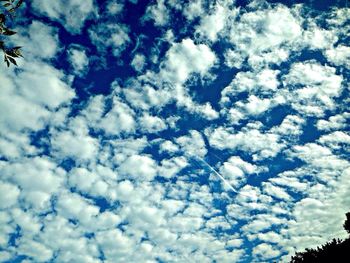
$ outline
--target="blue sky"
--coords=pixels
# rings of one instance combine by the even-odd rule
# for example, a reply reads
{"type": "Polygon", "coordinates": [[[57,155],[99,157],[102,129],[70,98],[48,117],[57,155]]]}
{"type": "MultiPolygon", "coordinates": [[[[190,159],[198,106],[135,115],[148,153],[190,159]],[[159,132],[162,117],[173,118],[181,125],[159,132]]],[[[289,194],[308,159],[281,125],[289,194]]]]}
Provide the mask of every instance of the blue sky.
{"type": "Polygon", "coordinates": [[[346,1],[253,1],[159,0],[155,1],[125,0],[96,1],[92,0],[32,0],[26,4],[16,18],[18,35],[10,37],[14,44],[23,46],[24,57],[17,68],[0,65],[0,262],[148,262],[287,262],[294,253],[308,247],[315,247],[334,237],[347,237],[341,226],[350,207],[349,119],[350,11],[346,1]]]}

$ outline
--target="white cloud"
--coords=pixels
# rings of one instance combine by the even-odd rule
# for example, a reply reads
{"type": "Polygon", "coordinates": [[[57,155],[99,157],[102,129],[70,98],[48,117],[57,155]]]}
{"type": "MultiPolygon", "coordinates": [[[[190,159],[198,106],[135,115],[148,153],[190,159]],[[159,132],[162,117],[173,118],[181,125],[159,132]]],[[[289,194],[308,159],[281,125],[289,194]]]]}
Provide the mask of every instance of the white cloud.
{"type": "Polygon", "coordinates": [[[165,26],[168,24],[170,17],[169,11],[165,4],[165,0],[157,0],[155,5],[149,5],[147,8],[146,13],[144,17],[145,20],[153,20],[153,21],[156,26],[161,26],[159,27],[165,26]]]}
{"type": "Polygon", "coordinates": [[[259,130],[254,128],[241,131],[237,133],[231,133],[229,130],[222,127],[219,127],[211,131],[206,130],[206,135],[208,136],[209,142],[211,146],[222,150],[226,149],[230,149],[241,150],[252,154],[254,160],[257,160],[269,158],[276,156],[285,146],[280,140],[279,135],[272,133],[267,132],[265,133],[260,132],[259,130]]]}
{"type": "MultiPolygon", "coordinates": [[[[288,171],[277,175],[276,177],[268,179],[275,185],[279,185],[283,187],[295,192],[304,192],[307,190],[308,186],[308,182],[304,181],[304,183],[301,178],[298,178],[298,174],[295,172],[288,171]]],[[[303,177],[300,174],[299,177],[303,177]]]]}
{"type": "Polygon", "coordinates": [[[235,105],[236,106],[243,109],[245,111],[250,115],[259,115],[267,110],[271,107],[271,101],[268,99],[263,99],[259,98],[254,95],[252,95],[248,97],[248,101],[247,103],[243,103],[242,101],[237,102],[235,105]]]}
{"type": "Polygon", "coordinates": [[[109,49],[110,49],[112,53],[115,57],[119,57],[124,50],[130,42],[129,34],[129,29],[126,25],[118,23],[110,22],[106,22],[102,23],[99,23],[90,27],[88,32],[92,43],[94,44],[99,52],[108,53],[109,49]]]}
{"type": "Polygon", "coordinates": [[[347,119],[349,119],[350,117],[350,113],[346,112],[343,112],[345,113],[335,115],[328,118],[330,119],[326,120],[318,120],[316,126],[319,130],[322,130],[327,131],[341,129],[346,128],[347,124],[347,119]]]}
{"type": "Polygon", "coordinates": [[[246,54],[254,54],[271,49],[283,44],[291,43],[300,37],[302,33],[301,22],[299,18],[286,7],[282,5],[277,5],[275,8],[266,10],[261,10],[253,12],[249,12],[242,14],[237,22],[233,23],[230,34],[230,41],[238,48],[246,54]]]}
{"type": "Polygon", "coordinates": [[[100,177],[96,174],[91,172],[84,168],[74,168],[69,174],[68,180],[69,184],[71,187],[75,187],[79,190],[83,192],[90,192],[93,186],[99,178],[97,177],[100,177]]]}
{"type": "Polygon", "coordinates": [[[349,167],[341,172],[341,175],[337,178],[333,178],[335,189],[328,188],[321,184],[315,184],[307,191],[310,193],[310,197],[303,198],[296,204],[293,213],[293,220],[290,221],[283,232],[284,236],[288,234],[289,238],[280,243],[290,252],[289,257],[293,252],[293,250],[289,249],[293,245],[298,251],[303,250],[307,247],[315,247],[315,246],[326,242],[335,236],[340,237],[346,237],[346,233],[342,228],[342,223],[345,219],[344,214],[347,210],[349,205],[349,198],[347,197],[349,189],[346,182],[349,178],[349,167]]]}
{"type": "Polygon", "coordinates": [[[350,145],[350,136],[348,133],[341,131],[336,131],[329,134],[321,136],[318,141],[322,144],[325,145],[334,150],[335,149],[341,149],[343,144],[345,147],[343,148],[347,149],[345,145],[350,145]]]}
{"type": "Polygon", "coordinates": [[[111,135],[117,135],[124,132],[126,133],[130,133],[134,132],[136,124],[134,117],[134,112],[127,104],[122,102],[119,98],[115,97],[114,96],[112,108],[107,112],[103,118],[98,120],[98,121],[95,125],[96,128],[99,128],[106,132],[106,134],[111,135]]]}
{"type": "Polygon", "coordinates": [[[55,132],[51,138],[52,148],[55,155],[63,159],[66,158],[73,158],[79,160],[85,161],[94,160],[98,152],[98,141],[86,134],[72,131],[63,131],[61,132],[55,132]]]}
{"type": "Polygon", "coordinates": [[[287,201],[291,199],[290,195],[282,188],[274,185],[270,183],[263,183],[263,185],[264,191],[269,195],[278,198],[278,199],[287,200],[287,201]]]}
{"type": "Polygon", "coordinates": [[[264,95],[274,94],[279,86],[279,81],[277,80],[277,76],[280,72],[278,70],[264,69],[257,73],[255,72],[239,72],[228,86],[223,89],[221,93],[221,99],[220,101],[223,106],[228,103],[233,99],[239,94],[243,92],[257,93],[264,95]]]}
{"type": "Polygon", "coordinates": [[[44,211],[50,208],[50,202],[51,194],[44,191],[30,190],[28,191],[24,190],[26,191],[22,191],[21,195],[27,204],[30,205],[34,212],[35,211],[44,211]]]}
{"type": "Polygon", "coordinates": [[[170,178],[174,176],[184,168],[187,166],[188,166],[188,164],[187,160],[183,157],[176,157],[169,159],[165,159],[161,161],[161,165],[159,168],[159,176],[167,178],[170,178]]]}
{"type": "Polygon", "coordinates": [[[0,184],[0,192],[2,193],[0,197],[0,205],[1,209],[2,209],[13,206],[14,205],[17,203],[17,199],[20,193],[20,191],[16,185],[11,184],[4,182],[1,181],[0,184]]]}
{"type": "Polygon", "coordinates": [[[303,126],[305,123],[305,119],[302,118],[296,115],[287,115],[283,120],[280,125],[276,126],[271,129],[271,132],[276,133],[283,137],[283,139],[287,139],[288,140],[293,136],[298,136],[302,134],[303,132],[303,126]]]}
{"type": "Polygon", "coordinates": [[[253,248],[253,255],[257,256],[260,260],[266,260],[274,258],[280,255],[282,253],[277,249],[272,246],[272,245],[264,243],[262,243],[253,248]]]}
{"type": "Polygon", "coordinates": [[[179,147],[177,145],[170,141],[165,141],[161,143],[159,149],[160,147],[160,152],[164,152],[173,153],[178,151],[179,149],[179,147]]]}
{"type": "Polygon", "coordinates": [[[35,259],[36,261],[41,262],[45,262],[50,261],[53,256],[53,251],[42,244],[33,240],[21,240],[21,241],[17,249],[17,250],[19,254],[23,254],[35,259]]]}
{"type": "Polygon", "coordinates": [[[181,150],[184,154],[185,155],[202,157],[206,155],[207,151],[204,140],[202,136],[199,132],[195,130],[191,130],[190,132],[189,130],[189,135],[187,135],[179,137],[175,140],[178,145],[179,145],[181,150]]]}
{"type": "Polygon", "coordinates": [[[94,217],[99,214],[99,208],[88,203],[84,198],[77,194],[69,193],[62,193],[59,198],[57,202],[57,210],[59,214],[67,219],[74,219],[79,220],[82,224],[86,225],[90,224],[94,217]]]}
{"type": "Polygon", "coordinates": [[[146,57],[142,54],[136,54],[132,60],[131,62],[131,66],[138,72],[142,72],[142,71],[144,68],[146,64],[146,57]]]}
{"type": "Polygon", "coordinates": [[[326,56],[328,60],[329,61],[333,64],[337,66],[344,66],[348,68],[350,67],[350,47],[343,45],[338,45],[337,47],[330,49],[326,50],[325,53],[326,56]]]}
{"type": "Polygon", "coordinates": [[[29,26],[29,28],[25,30],[29,35],[22,35],[18,36],[18,42],[23,44],[30,42],[32,45],[23,45],[23,53],[25,53],[25,60],[35,60],[39,58],[44,59],[50,59],[54,58],[57,53],[60,49],[58,38],[58,30],[56,27],[52,27],[38,21],[34,20],[29,26]]]}
{"type": "Polygon", "coordinates": [[[240,186],[245,183],[246,180],[249,174],[252,174],[257,172],[258,170],[256,166],[244,161],[240,157],[236,156],[233,156],[228,159],[226,163],[225,161],[221,167],[220,166],[219,172],[229,183],[235,187],[240,186]]]}
{"type": "MultiPolygon", "coordinates": [[[[251,54],[248,59],[248,64],[255,70],[259,70],[264,69],[272,65],[276,66],[280,66],[282,62],[286,62],[288,59],[290,55],[290,51],[288,49],[284,49],[278,48],[280,49],[274,49],[270,51],[257,54],[251,54]]],[[[239,59],[245,59],[243,58],[236,58],[239,59]]]]}
{"type": "Polygon", "coordinates": [[[12,257],[12,256],[9,252],[5,251],[1,251],[0,254],[0,260],[4,262],[7,261],[9,261],[12,257]]]}
{"type": "MultiPolygon", "coordinates": [[[[25,59],[18,60],[19,64],[23,69],[19,71],[7,70],[1,70],[0,79],[3,84],[0,106],[3,113],[0,118],[0,122],[2,126],[2,131],[19,131],[25,128],[33,130],[39,130],[56,114],[53,112],[64,104],[68,104],[75,95],[75,92],[70,88],[72,78],[65,75],[63,71],[57,69],[43,61],[48,61],[55,57],[60,48],[57,32],[55,28],[45,25],[40,22],[34,21],[29,25],[28,36],[19,36],[16,41],[30,43],[24,47],[25,59]]],[[[16,141],[22,147],[30,147],[24,145],[25,136],[17,134],[20,139],[9,139],[13,142],[16,141]]],[[[17,155],[13,151],[11,155],[17,155]]],[[[1,63],[1,67],[5,66],[1,63]]],[[[33,153],[33,150],[28,151],[33,153]]]]}
{"type": "Polygon", "coordinates": [[[327,49],[331,47],[338,39],[338,38],[334,32],[320,28],[313,22],[311,22],[308,26],[306,31],[304,33],[304,40],[306,44],[311,48],[309,49],[327,49]]]}
{"type": "Polygon", "coordinates": [[[27,236],[31,236],[35,235],[39,233],[42,226],[38,219],[36,217],[35,218],[31,212],[26,212],[20,209],[16,208],[11,211],[11,213],[12,217],[16,223],[21,229],[21,231],[27,235],[27,236]]]}
{"type": "Polygon", "coordinates": [[[164,68],[161,72],[161,76],[166,80],[167,80],[171,83],[177,83],[181,84],[185,82],[189,77],[191,73],[198,73],[203,77],[214,64],[216,57],[212,50],[204,44],[200,44],[196,45],[191,39],[185,39],[178,43],[173,44],[166,54],[166,60],[163,64],[164,68]]]}
{"type": "MultiPolygon", "coordinates": [[[[203,36],[213,42],[217,40],[218,35],[220,31],[224,29],[226,23],[229,16],[232,16],[231,19],[234,19],[237,13],[236,11],[231,11],[228,6],[217,4],[213,9],[212,13],[201,17],[200,24],[196,28],[196,32],[199,36],[203,36]]],[[[201,11],[198,7],[193,4],[189,5],[190,11],[196,10],[201,11]]],[[[193,16],[189,11],[187,17],[191,17],[193,16]]]]}
{"type": "Polygon", "coordinates": [[[113,0],[109,0],[107,4],[106,9],[109,15],[117,15],[122,13],[124,7],[123,3],[120,3],[120,2],[113,0]]]}
{"type": "Polygon", "coordinates": [[[131,178],[136,180],[139,181],[145,181],[143,180],[150,181],[156,176],[157,172],[156,162],[151,158],[147,156],[143,155],[133,155],[129,157],[118,167],[118,172],[123,176],[127,178],[131,178]]]}
{"type": "MultiPolygon", "coordinates": [[[[347,98],[342,86],[346,77],[340,65],[347,65],[339,54],[344,52],[341,36],[345,31],[343,12],[333,10],[326,29],[300,17],[305,11],[302,6],[265,5],[255,1],[244,10],[232,11],[230,1],[221,1],[215,7],[201,1],[191,1],[183,7],[175,0],[153,2],[146,12],[161,28],[163,36],[156,40],[158,62],[146,66],[147,53],[130,53],[131,64],[138,72],[127,80],[117,79],[111,86],[111,95],[94,95],[74,105],[74,79],[55,67],[64,49],[58,41],[60,30],[35,21],[28,26],[27,34],[16,39],[25,44],[25,59],[20,60],[18,69],[1,67],[0,126],[1,179],[0,188],[0,245],[7,248],[0,253],[0,260],[12,260],[18,253],[30,258],[26,261],[44,262],[49,261],[87,263],[114,262],[117,257],[120,262],[189,262],[195,260],[205,262],[237,262],[250,255],[253,262],[270,261],[289,252],[284,261],[297,249],[318,245],[333,237],[345,237],[341,223],[350,204],[349,181],[349,163],[345,156],[350,140],[347,128],[348,113],[343,111],[347,98]],[[207,142],[226,160],[212,165],[238,189],[234,195],[219,190],[208,170],[194,162],[208,155],[207,142]],[[334,67],[322,65],[315,61],[298,62],[300,51],[306,49],[320,49],[334,67]],[[219,37],[230,41],[222,51],[227,66],[241,69],[237,74],[220,70],[222,54],[216,53],[219,37]],[[191,24],[180,29],[169,28],[172,12],[182,12],[191,24]],[[310,119],[322,133],[314,135],[318,138],[305,143],[303,133],[310,123],[309,117],[319,117],[325,115],[324,119],[310,119]],[[198,103],[192,93],[217,94],[223,88],[220,102],[217,97],[198,103]],[[229,83],[231,79],[215,79],[216,67],[224,76],[231,73],[233,81],[225,88],[216,83],[229,83]],[[272,117],[267,111],[280,104],[284,111],[272,117]],[[284,64],[290,56],[294,59],[290,69],[284,64]],[[333,48],[333,41],[338,37],[340,45],[333,48]],[[169,104],[177,109],[170,112],[165,106],[169,104]],[[169,127],[163,139],[159,132],[169,127]],[[243,246],[247,241],[251,244],[251,250],[243,246]],[[340,102],[336,100],[341,94],[346,98],[340,102]],[[260,123],[251,119],[263,117],[260,123]],[[217,102],[221,108],[219,114],[216,110],[217,102]],[[186,110],[186,118],[182,118],[182,110],[186,110]],[[209,84],[213,91],[204,90],[209,84]],[[9,246],[10,237],[15,245],[9,246]],[[203,11],[212,8],[208,15],[203,11]],[[16,226],[22,229],[17,235],[16,226]]],[[[118,57],[131,41],[127,25],[118,24],[123,5],[130,6],[127,2],[109,1],[100,23],[87,30],[102,56],[111,51],[118,57]]],[[[35,8],[61,23],[73,33],[77,33],[94,11],[67,19],[68,10],[54,10],[62,5],[62,0],[51,5],[34,1],[35,8]]],[[[65,41],[76,74],[85,74],[91,65],[80,46],[71,46],[65,41]]],[[[72,13],[79,13],[82,2],[73,1],[66,6],[76,6],[72,13]]],[[[317,22],[329,16],[328,12],[316,18],[317,22]]],[[[208,161],[213,162],[209,151],[208,161]]]]}
{"type": "Polygon", "coordinates": [[[59,107],[61,104],[70,102],[71,99],[75,96],[75,92],[70,88],[70,81],[67,81],[67,78],[62,71],[58,70],[47,64],[38,63],[36,64],[32,64],[26,68],[26,70],[19,74],[15,80],[16,83],[20,89],[21,93],[27,98],[35,103],[43,105],[48,107],[52,109],[59,107]]]}
{"type": "Polygon", "coordinates": [[[168,103],[172,98],[170,91],[166,89],[162,90],[158,90],[153,87],[149,85],[142,85],[142,86],[138,83],[133,83],[133,85],[128,87],[122,90],[123,94],[128,102],[133,108],[147,110],[153,107],[161,107],[168,103]]]}
{"type": "Polygon", "coordinates": [[[89,63],[89,59],[86,54],[86,51],[82,46],[74,45],[69,48],[68,53],[68,60],[73,68],[73,72],[78,75],[80,76],[84,76],[87,72],[89,63]]]}
{"type": "Polygon", "coordinates": [[[135,245],[132,239],[127,236],[117,229],[102,231],[97,233],[96,238],[99,245],[103,248],[103,252],[106,257],[108,261],[112,262],[116,258],[124,261],[129,256],[133,249],[135,245]]]}
{"type": "Polygon", "coordinates": [[[85,0],[83,1],[79,0],[75,0],[67,2],[63,0],[51,1],[44,1],[34,0],[32,5],[35,10],[41,14],[46,16],[53,20],[61,23],[66,29],[68,31],[73,34],[77,34],[80,33],[87,19],[92,18],[96,11],[93,0],[85,0]]]}
{"type": "Polygon", "coordinates": [[[164,121],[160,118],[156,116],[152,116],[148,114],[144,114],[140,119],[140,126],[141,132],[155,133],[159,132],[163,130],[167,127],[164,121]]]}
{"type": "Polygon", "coordinates": [[[52,162],[46,158],[36,157],[32,159],[25,159],[18,163],[6,164],[1,167],[3,177],[15,183],[23,189],[25,190],[44,191],[42,192],[52,193],[58,190],[63,180],[64,170],[57,168],[55,163],[52,162]]]}
{"type": "Polygon", "coordinates": [[[194,19],[203,15],[205,10],[204,10],[202,2],[202,0],[195,0],[190,2],[185,6],[185,7],[183,11],[184,16],[189,20],[191,21],[194,19]]]}
{"type": "Polygon", "coordinates": [[[336,74],[335,68],[327,66],[323,66],[313,61],[308,61],[303,63],[299,62],[292,65],[290,72],[284,78],[283,84],[290,89],[290,93],[285,95],[291,102],[292,107],[301,113],[316,116],[323,116],[325,109],[334,109],[336,105],[335,106],[334,98],[339,97],[343,88],[342,85],[343,77],[336,74]]]}
{"type": "Polygon", "coordinates": [[[225,65],[231,68],[241,68],[243,64],[245,58],[241,56],[242,55],[238,52],[235,52],[235,51],[231,49],[227,49],[224,54],[225,61],[225,65]]]}
{"type": "Polygon", "coordinates": [[[12,80],[8,76],[0,74],[0,79],[4,86],[0,91],[1,94],[0,99],[0,108],[2,113],[0,117],[0,122],[3,130],[7,130],[18,131],[27,128],[34,130],[39,130],[44,126],[45,120],[47,120],[50,115],[50,112],[42,106],[38,105],[22,96],[16,92],[15,86],[12,80]]]}
{"type": "Polygon", "coordinates": [[[208,120],[214,120],[218,118],[219,118],[219,113],[214,109],[213,109],[212,105],[208,102],[203,105],[199,105],[195,104],[193,106],[189,107],[190,109],[193,108],[193,111],[199,114],[204,118],[208,120]]]}

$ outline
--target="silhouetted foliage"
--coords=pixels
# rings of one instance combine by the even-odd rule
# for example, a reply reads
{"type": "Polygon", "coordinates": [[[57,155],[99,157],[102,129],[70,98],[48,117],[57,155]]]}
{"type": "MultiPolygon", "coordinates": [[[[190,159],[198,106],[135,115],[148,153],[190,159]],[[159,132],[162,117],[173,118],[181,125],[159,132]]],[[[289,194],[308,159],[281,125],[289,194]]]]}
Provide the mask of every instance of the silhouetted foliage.
{"type": "Polygon", "coordinates": [[[15,11],[23,4],[24,0],[0,0],[0,1],[2,5],[2,11],[0,14],[0,48],[3,52],[4,56],[4,61],[7,65],[9,67],[11,63],[17,66],[16,59],[16,58],[21,57],[22,57],[20,48],[19,46],[8,48],[5,42],[7,37],[11,36],[17,33],[17,32],[12,30],[6,26],[6,22],[10,19],[14,18],[15,11]]]}
{"type": "MultiPolygon", "coordinates": [[[[310,249],[306,248],[304,252],[298,252],[291,258],[291,263],[301,263],[299,262],[308,263],[320,263],[318,262],[325,263],[336,262],[342,263],[342,262],[346,263],[350,262],[350,237],[343,241],[339,239],[335,239],[315,249],[310,249]]],[[[346,214],[347,219],[343,225],[345,229],[350,235],[350,212],[346,214]]]]}
{"type": "Polygon", "coordinates": [[[350,213],[349,211],[346,215],[346,219],[347,218],[343,226],[346,231],[350,234],[350,213]]]}

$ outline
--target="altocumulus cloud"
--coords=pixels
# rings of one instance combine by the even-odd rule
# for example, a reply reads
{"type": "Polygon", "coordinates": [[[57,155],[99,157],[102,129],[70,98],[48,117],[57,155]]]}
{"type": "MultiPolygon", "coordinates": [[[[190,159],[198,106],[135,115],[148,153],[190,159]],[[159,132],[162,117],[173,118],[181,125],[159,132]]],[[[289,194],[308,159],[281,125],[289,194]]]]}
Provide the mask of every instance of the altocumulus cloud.
{"type": "Polygon", "coordinates": [[[24,59],[19,60],[19,68],[0,66],[0,262],[7,262],[245,262],[288,261],[295,251],[318,245],[334,237],[346,237],[340,223],[350,208],[349,117],[349,25],[350,9],[346,7],[346,1],[330,1],[282,4],[285,1],[205,1],[156,0],[149,3],[134,0],[82,1],[35,0],[27,4],[14,41],[23,47],[24,59]]]}

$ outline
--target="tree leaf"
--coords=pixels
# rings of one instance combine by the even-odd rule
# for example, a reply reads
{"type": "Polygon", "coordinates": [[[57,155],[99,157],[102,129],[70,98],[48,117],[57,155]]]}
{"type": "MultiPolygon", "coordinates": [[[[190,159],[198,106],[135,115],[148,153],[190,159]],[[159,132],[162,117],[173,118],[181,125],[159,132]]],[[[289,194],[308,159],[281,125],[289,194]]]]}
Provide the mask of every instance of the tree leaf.
{"type": "Polygon", "coordinates": [[[19,0],[16,5],[16,9],[20,7],[22,5],[23,1],[24,0],[19,0]]]}
{"type": "Polygon", "coordinates": [[[0,14],[0,23],[5,23],[6,21],[6,16],[4,14],[0,14]]]}
{"type": "Polygon", "coordinates": [[[9,56],[8,55],[8,60],[13,64],[17,66],[16,60],[13,58],[9,56]]]}
{"type": "Polygon", "coordinates": [[[4,57],[4,62],[6,62],[8,68],[10,65],[9,59],[8,61],[6,54],[4,57]]]}
{"type": "Polygon", "coordinates": [[[19,48],[11,48],[13,49],[6,50],[6,51],[5,53],[10,56],[13,57],[18,57],[22,56],[19,48]]]}
{"type": "Polygon", "coordinates": [[[16,34],[16,32],[6,28],[4,28],[4,32],[1,33],[4,35],[10,36],[16,34]]]}
{"type": "Polygon", "coordinates": [[[14,55],[16,57],[23,57],[21,53],[21,47],[19,46],[17,47],[15,47],[11,49],[11,51],[14,55]]]}

